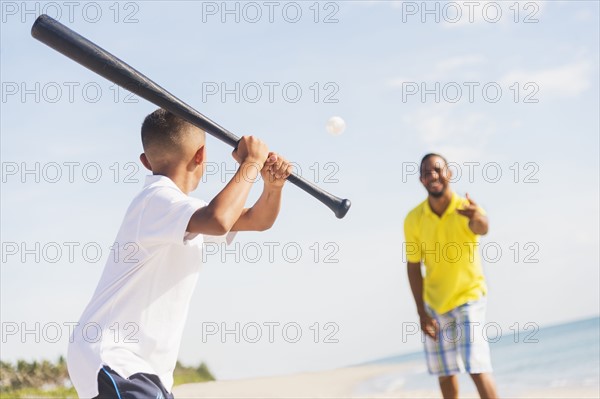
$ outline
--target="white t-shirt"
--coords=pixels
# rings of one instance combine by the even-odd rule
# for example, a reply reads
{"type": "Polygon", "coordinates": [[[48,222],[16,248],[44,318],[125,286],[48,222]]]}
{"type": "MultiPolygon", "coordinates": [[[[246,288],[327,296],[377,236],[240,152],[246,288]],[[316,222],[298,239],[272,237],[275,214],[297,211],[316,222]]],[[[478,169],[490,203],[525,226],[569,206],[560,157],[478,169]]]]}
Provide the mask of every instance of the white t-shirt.
{"type": "Polygon", "coordinates": [[[166,176],[147,176],[143,191],[134,198],[127,211],[97,287],[77,326],[73,330],[68,351],[67,361],[70,377],[80,397],[94,397],[98,395],[97,375],[102,365],[107,365],[126,379],[136,373],[149,373],[157,375],[167,390],[171,390],[173,383],[173,373],[191,297],[195,288],[202,263],[202,245],[203,241],[231,242],[233,233],[221,237],[187,234],[186,229],[193,212],[207,204],[203,201],[186,195],[166,176]]]}

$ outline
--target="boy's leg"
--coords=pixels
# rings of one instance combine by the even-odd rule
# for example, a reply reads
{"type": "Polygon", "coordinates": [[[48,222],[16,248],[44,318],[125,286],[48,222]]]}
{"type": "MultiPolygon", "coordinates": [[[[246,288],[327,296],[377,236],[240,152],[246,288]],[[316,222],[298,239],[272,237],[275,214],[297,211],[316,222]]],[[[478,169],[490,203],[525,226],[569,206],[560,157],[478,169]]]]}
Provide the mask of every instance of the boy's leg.
{"type": "Polygon", "coordinates": [[[497,394],[495,384],[492,375],[489,373],[481,373],[477,374],[470,374],[477,388],[480,398],[493,399],[497,398],[497,394]]]}
{"type": "Polygon", "coordinates": [[[94,399],[116,398],[120,398],[120,392],[115,379],[110,373],[108,368],[103,367],[99,370],[97,379],[98,385],[98,395],[94,399]]]}
{"type": "Polygon", "coordinates": [[[98,373],[98,385],[99,395],[94,399],[173,399],[173,395],[166,390],[157,375],[142,373],[137,373],[127,378],[122,377],[107,366],[103,366],[98,373]]]}
{"type": "Polygon", "coordinates": [[[439,379],[440,388],[444,399],[458,399],[459,386],[458,379],[458,375],[452,375],[450,376],[440,376],[439,379]]]}

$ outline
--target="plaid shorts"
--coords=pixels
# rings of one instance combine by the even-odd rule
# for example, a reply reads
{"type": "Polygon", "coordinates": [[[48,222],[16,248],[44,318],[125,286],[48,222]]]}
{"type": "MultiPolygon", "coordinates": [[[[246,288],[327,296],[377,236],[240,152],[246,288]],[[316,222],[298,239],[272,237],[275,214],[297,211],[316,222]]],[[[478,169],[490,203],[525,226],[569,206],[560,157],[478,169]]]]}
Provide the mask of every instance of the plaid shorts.
{"type": "Polygon", "coordinates": [[[425,352],[429,373],[440,376],[447,376],[465,372],[470,374],[487,373],[492,372],[490,353],[485,325],[486,297],[484,296],[478,300],[459,306],[444,314],[438,314],[426,304],[426,312],[438,322],[439,329],[437,342],[425,334],[425,352]]]}

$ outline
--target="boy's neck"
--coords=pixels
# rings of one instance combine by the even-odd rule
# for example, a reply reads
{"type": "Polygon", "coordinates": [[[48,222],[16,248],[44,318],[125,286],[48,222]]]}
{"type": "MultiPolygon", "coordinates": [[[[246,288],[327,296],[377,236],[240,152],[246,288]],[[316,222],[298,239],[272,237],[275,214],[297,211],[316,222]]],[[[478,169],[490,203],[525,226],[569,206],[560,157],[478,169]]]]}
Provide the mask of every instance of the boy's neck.
{"type": "Polygon", "coordinates": [[[187,195],[196,188],[198,183],[192,174],[188,173],[184,171],[172,170],[174,171],[154,171],[153,174],[156,175],[161,175],[167,177],[172,180],[177,187],[184,193],[187,195]]]}

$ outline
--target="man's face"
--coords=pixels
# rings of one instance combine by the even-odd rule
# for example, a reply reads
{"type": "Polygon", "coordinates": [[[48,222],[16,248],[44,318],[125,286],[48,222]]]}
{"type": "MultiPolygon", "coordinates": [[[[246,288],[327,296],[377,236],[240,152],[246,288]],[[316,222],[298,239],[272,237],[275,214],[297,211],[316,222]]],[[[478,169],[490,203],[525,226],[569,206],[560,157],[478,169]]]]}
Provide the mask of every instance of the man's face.
{"type": "Polygon", "coordinates": [[[420,180],[427,191],[429,195],[437,198],[441,197],[449,186],[449,181],[452,175],[443,159],[437,156],[431,156],[422,164],[420,180]]]}

